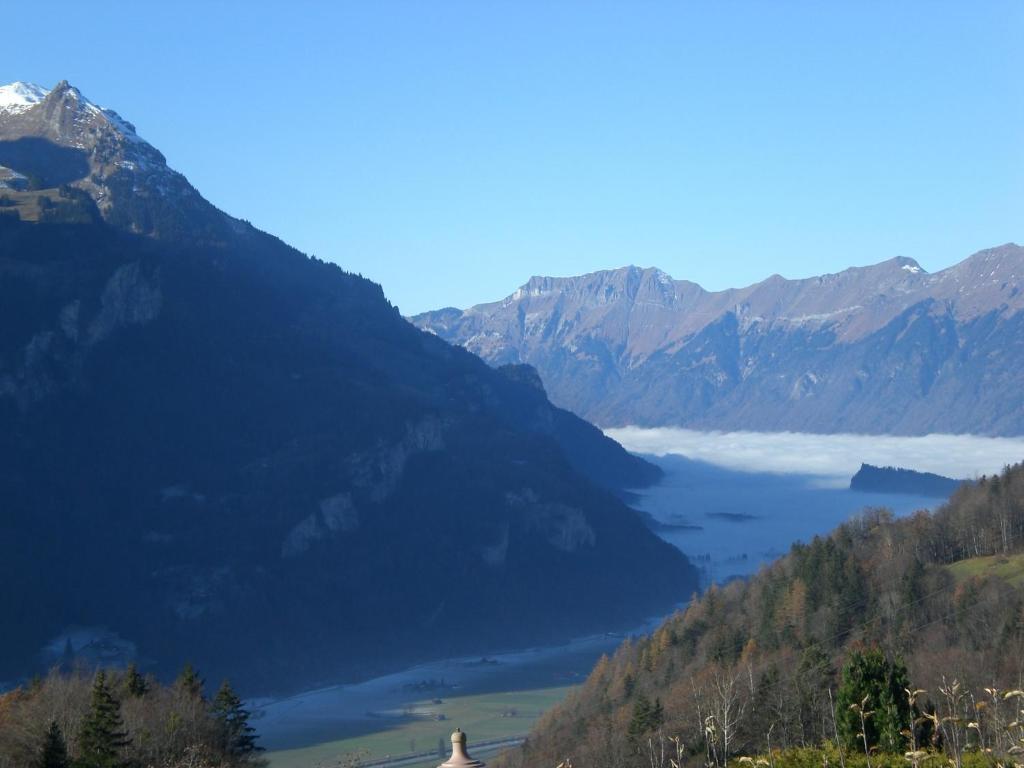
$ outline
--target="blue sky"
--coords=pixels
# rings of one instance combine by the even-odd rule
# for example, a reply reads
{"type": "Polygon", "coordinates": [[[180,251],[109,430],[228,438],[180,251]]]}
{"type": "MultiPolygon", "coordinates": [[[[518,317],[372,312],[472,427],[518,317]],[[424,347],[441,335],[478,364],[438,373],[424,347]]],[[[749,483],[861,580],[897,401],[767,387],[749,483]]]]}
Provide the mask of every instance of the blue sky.
{"type": "Polygon", "coordinates": [[[404,313],[501,298],[534,274],[568,275],[628,264],[653,265],[713,289],[749,284],[775,272],[797,278],[905,254],[933,272],[985,247],[1024,237],[1024,2],[482,2],[294,2],[46,3],[44,11],[23,10],[4,36],[0,81],[25,80],[49,86],[66,77],[93,101],[118,110],[215,204],[318,256],[375,279],[404,313]]]}

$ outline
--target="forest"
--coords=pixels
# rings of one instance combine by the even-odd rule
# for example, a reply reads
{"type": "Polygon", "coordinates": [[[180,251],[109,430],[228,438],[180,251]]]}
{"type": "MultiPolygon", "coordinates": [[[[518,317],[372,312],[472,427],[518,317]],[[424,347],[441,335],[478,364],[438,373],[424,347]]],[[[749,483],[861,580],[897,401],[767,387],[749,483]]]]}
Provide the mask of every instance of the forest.
{"type": "Polygon", "coordinates": [[[173,683],[164,686],[130,666],[125,670],[54,669],[44,678],[37,678],[29,685],[0,696],[0,768],[256,768],[263,765],[254,728],[249,723],[250,714],[226,680],[211,699],[204,694],[204,682],[191,665],[187,665],[173,683]]]}
{"type": "Polygon", "coordinates": [[[781,768],[923,765],[1013,764],[1024,750],[1024,556],[1024,464],[962,486],[934,515],[923,511],[899,520],[883,509],[868,509],[827,536],[794,545],[789,554],[751,578],[708,589],[649,636],[625,641],[613,656],[601,658],[585,683],[561,705],[547,714],[524,745],[495,761],[500,766],[607,768],[701,764],[715,768],[741,764],[781,768]]]}

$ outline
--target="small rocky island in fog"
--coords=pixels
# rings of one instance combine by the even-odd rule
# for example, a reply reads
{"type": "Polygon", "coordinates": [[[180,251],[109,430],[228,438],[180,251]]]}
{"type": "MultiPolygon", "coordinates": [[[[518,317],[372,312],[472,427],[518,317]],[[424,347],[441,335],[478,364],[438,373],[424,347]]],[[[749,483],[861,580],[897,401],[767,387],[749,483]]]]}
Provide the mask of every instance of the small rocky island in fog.
{"type": "Polygon", "coordinates": [[[878,467],[864,463],[850,481],[850,490],[868,492],[909,494],[936,497],[948,497],[965,481],[950,478],[935,474],[894,467],[878,467]]]}

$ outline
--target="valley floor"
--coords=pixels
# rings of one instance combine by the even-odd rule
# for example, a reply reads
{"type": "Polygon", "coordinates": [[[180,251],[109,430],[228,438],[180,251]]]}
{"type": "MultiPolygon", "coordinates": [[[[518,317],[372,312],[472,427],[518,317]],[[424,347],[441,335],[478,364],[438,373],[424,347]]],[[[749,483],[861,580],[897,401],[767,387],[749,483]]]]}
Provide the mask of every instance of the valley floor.
{"type": "Polygon", "coordinates": [[[660,623],[663,617],[655,617],[627,631],[586,636],[562,645],[517,651],[482,657],[467,657],[435,661],[356,684],[332,686],[279,699],[256,699],[248,702],[262,744],[268,751],[272,766],[313,766],[331,757],[368,748],[370,760],[390,754],[409,754],[424,749],[436,751],[439,736],[447,739],[454,727],[463,727],[473,743],[526,734],[540,713],[561,699],[572,686],[582,681],[602,654],[611,653],[626,637],[648,633],[660,623]],[[470,725],[482,725],[474,732],[470,725]]]}
{"type": "Polygon", "coordinates": [[[450,734],[458,726],[470,737],[470,753],[476,757],[520,744],[543,713],[564,699],[572,687],[558,687],[535,690],[427,699],[411,704],[404,714],[394,717],[388,728],[374,733],[320,743],[313,746],[272,752],[267,755],[271,768],[310,768],[314,766],[342,764],[346,756],[360,756],[362,768],[425,768],[435,766],[444,761],[440,754],[441,746],[450,751],[450,734]]]}

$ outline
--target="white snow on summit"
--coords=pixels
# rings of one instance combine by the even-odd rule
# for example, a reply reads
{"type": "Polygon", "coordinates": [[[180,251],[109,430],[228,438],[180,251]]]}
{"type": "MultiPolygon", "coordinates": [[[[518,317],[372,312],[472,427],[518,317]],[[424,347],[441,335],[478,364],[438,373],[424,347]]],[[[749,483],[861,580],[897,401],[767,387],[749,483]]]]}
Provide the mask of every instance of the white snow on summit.
{"type": "Polygon", "coordinates": [[[41,101],[49,94],[49,90],[43,88],[37,85],[18,81],[4,86],[0,86],[0,112],[17,113],[23,112],[41,101]]]}
{"type": "MultiPolygon", "coordinates": [[[[50,94],[50,90],[34,84],[19,81],[0,87],[0,115],[6,114],[13,115],[21,114],[42,101],[50,94]]],[[[70,86],[67,92],[77,104],[77,110],[86,115],[102,115],[126,140],[142,144],[147,143],[137,133],[134,125],[123,118],[113,110],[102,107],[87,99],[77,88],[70,86]]]]}
{"type": "Polygon", "coordinates": [[[114,127],[128,140],[133,142],[145,144],[146,143],[142,138],[138,136],[134,125],[124,119],[116,112],[110,109],[98,107],[89,103],[93,107],[99,110],[114,127]]]}

